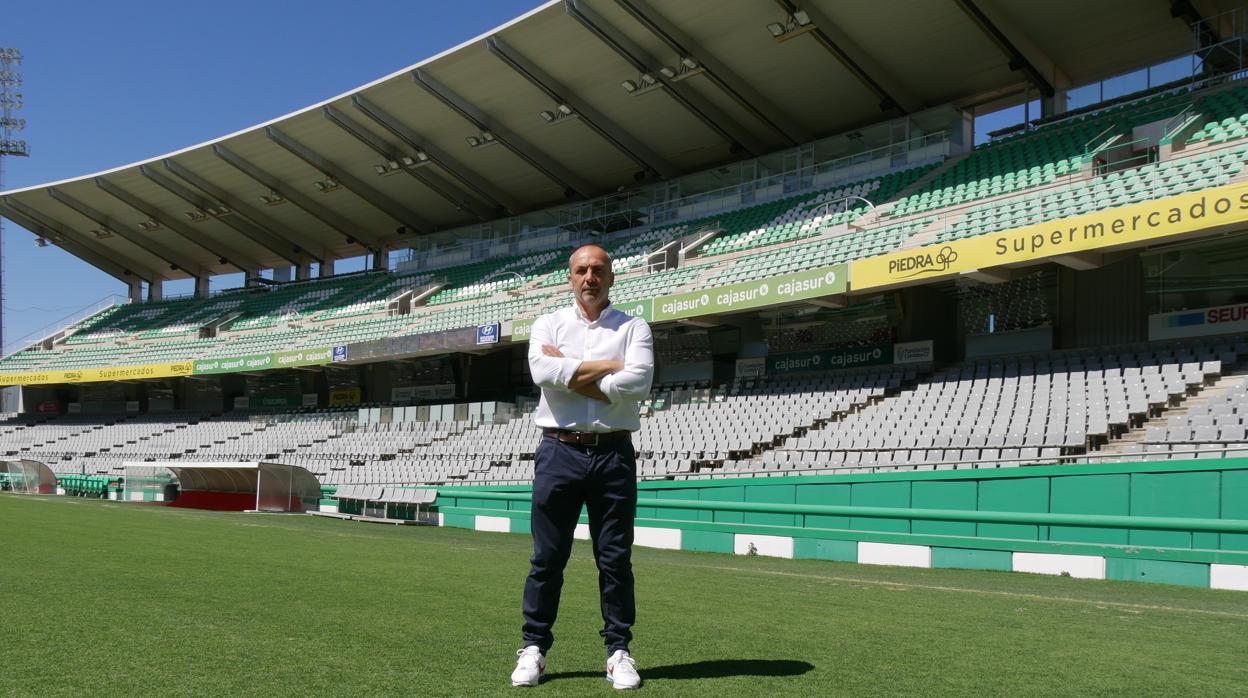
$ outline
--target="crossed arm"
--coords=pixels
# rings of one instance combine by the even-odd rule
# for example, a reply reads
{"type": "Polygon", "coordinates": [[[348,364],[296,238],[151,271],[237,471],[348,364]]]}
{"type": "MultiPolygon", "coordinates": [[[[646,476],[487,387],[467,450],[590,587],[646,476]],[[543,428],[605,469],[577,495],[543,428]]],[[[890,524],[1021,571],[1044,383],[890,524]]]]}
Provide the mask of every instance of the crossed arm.
{"type": "MultiPolygon", "coordinates": [[[[597,382],[603,377],[623,370],[624,364],[621,360],[585,360],[580,363],[568,385],[569,389],[587,397],[609,403],[609,399],[598,386],[597,382]]],[[[541,348],[544,355],[557,358],[565,358],[555,345],[544,344],[541,348]]]]}
{"type": "Polygon", "coordinates": [[[653,365],[652,340],[648,327],[637,328],[622,359],[585,360],[566,358],[556,346],[551,332],[543,316],[534,325],[530,338],[529,363],[535,382],[543,388],[576,393],[592,399],[610,403],[641,399],[649,392],[653,365]]]}

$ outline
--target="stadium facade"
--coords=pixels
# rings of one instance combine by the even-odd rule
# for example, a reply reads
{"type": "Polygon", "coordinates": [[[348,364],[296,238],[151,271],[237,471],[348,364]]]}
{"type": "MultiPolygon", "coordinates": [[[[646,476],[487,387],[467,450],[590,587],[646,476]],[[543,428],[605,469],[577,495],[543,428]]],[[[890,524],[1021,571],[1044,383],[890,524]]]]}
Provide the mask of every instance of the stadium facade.
{"type": "Polygon", "coordinates": [[[565,257],[575,244],[594,240],[615,257],[615,306],[654,325],[658,373],[638,437],[645,543],[673,547],[933,566],[978,566],[1248,589],[1248,462],[1239,459],[1247,437],[1248,282],[1243,271],[1248,210],[1248,97],[1242,10],[1222,3],[996,2],[916,3],[899,16],[859,3],[564,2],[548,4],[436,57],[292,115],[158,158],[75,179],[0,193],[0,214],[125,283],[130,302],[100,307],[0,361],[0,384],[21,386],[21,413],[0,427],[7,459],[46,463],[79,493],[116,494],[128,463],[179,461],[281,463],[315,474],[339,514],[420,519],[433,487],[442,524],[525,531],[524,492],[536,440],[525,346],[534,317],[567,303],[565,257]],[[975,132],[976,114],[1034,103],[1024,122],[986,138],[975,132]],[[1106,79],[1144,75],[1138,89],[1105,100],[1106,79]],[[335,260],[367,254],[370,272],[334,275],[335,260]],[[211,277],[242,272],[243,287],[209,294],[211,277]],[[193,297],[165,299],[164,282],[194,279],[193,297]],[[1154,81],[1151,66],[1182,64],[1183,75],[1154,81]]]}

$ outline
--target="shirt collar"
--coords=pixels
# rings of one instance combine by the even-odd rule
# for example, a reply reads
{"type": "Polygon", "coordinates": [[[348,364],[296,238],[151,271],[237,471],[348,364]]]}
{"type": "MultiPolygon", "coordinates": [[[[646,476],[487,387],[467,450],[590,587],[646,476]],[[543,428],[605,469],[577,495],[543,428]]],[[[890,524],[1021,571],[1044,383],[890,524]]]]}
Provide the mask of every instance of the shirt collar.
{"type": "Polygon", "coordinates": [[[574,299],[572,304],[575,315],[578,319],[587,324],[592,325],[600,323],[608,316],[608,313],[614,312],[614,305],[609,301],[599,315],[598,320],[592,322],[587,319],[578,303],[574,299]]]}

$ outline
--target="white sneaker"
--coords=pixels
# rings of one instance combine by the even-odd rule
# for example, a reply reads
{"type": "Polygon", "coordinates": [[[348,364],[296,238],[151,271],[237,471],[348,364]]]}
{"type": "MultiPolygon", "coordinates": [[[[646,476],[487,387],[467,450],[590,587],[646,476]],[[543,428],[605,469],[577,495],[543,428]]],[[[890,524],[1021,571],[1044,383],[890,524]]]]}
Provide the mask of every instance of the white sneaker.
{"type": "Polygon", "coordinates": [[[607,661],[606,678],[611,681],[615,689],[637,689],[640,685],[641,679],[637,671],[635,659],[625,650],[616,650],[607,661]]]}
{"type": "Polygon", "coordinates": [[[545,658],[538,646],[532,645],[517,651],[518,660],[511,676],[512,686],[525,686],[530,687],[538,685],[545,672],[546,663],[545,658]]]}

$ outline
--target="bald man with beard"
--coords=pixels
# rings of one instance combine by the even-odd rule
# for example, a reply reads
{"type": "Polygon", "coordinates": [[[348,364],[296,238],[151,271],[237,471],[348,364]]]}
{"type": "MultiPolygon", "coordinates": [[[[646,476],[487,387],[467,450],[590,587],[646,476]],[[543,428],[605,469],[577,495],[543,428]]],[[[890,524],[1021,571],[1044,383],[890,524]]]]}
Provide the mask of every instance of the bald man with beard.
{"type": "Polygon", "coordinates": [[[534,422],[543,432],[536,452],[531,517],[534,548],[523,597],[523,643],[512,678],[512,686],[536,686],[544,674],[567,563],[582,505],[587,510],[594,557],[598,567],[604,640],[607,652],[606,677],[616,689],[638,688],[641,680],[629,650],[635,616],[634,585],[631,560],[636,504],[636,456],[630,434],[640,428],[639,403],[649,395],[654,369],[652,332],[645,321],[612,308],[608,293],[614,281],[609,254],[596,244],[576,248],[569,260],[569,283],[575,299],[572,305],[537,318],[531,330],[528,358],[534,382],[542,391],[534,422]]]}

